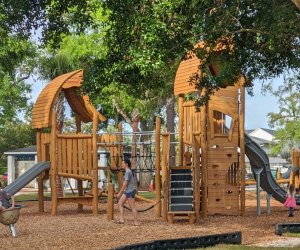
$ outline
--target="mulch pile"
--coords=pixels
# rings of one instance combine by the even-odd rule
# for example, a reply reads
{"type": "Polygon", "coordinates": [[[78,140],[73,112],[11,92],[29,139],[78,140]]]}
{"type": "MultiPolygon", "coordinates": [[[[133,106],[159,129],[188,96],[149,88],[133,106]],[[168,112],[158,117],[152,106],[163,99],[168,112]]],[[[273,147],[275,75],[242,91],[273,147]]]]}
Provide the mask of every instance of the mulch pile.
{"type": "MultiPolygon", "coordinates": [[[[247,193],[246,210],[246,217],[214,215],[202,220],[198,225],[189,225],[187,218],[180,218],[176,219],[174,224],[169,224],[161,218],[156,218],[153,209],[139,214],[140,226],[134,226],[132,215],[129,211],[126,211],[126,223],[122,225],[107,221],[106,203],[99,203],[99,216],[93,217],[91,207],[85,207],[83,213],[78,213],[76,204],[61,205],[58,209],[58,216],[50,216],[50,202],[45,202],[45,213],[38,213],[38,202],[22,202],[26,207],[22,209],[20,218],[16,225],[18,236],[14,239],[10,234],[7,227],[0,224],[0,235],[1,249],[109,249],[119,247],[124,245],[160,239],[168,239],[200,236],[204,235],[225,233],[238,231],[242,231],[242,244],[249,245],[271,241],[281,238],[274,234],[276,224],[281,223],[295,222],[299,221],[300,212],[296,210],[296,216],[293,218],[287,218],[287,210],[279,203],[272,199],[271,202],[271,214],[266,214],[266,199],[262,197],[261,205],[262,207],[262,215],[257,217],[256,208],[256,197],[254,193],[247,193]]],[[[142,202],[137,202],[138,209],[147,208],[149,204],[142,202]]],[[[115,218],[118,219],[118,213],[117,204],[115,204],[115,218]]]]}

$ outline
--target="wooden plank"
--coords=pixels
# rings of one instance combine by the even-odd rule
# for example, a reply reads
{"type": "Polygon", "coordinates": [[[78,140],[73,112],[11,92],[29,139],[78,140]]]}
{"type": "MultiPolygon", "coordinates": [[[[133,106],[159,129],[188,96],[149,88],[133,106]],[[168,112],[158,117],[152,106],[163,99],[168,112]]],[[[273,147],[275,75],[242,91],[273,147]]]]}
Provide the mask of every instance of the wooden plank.
{"type": "MultiPolygon", "coordinates": [[[[160,165],[161,159],[160,148],[160,144],[161,124],[161,119],[158,117],[156,117],[155,139],[155,151],[156,155],[155,160],[155,193],[156,195],[155,199],[158,204],[155,209],[155,214],[157,217],[161,217],[161,210],[162,206],[160,202],[159,202],[161,199],[161,184],[160,173],[161,169],[160,165]]],[[[179,144],[181,141],[182,131],[183,130],[179,128],[179,144]]],[[[181,121],[179,117],[179,126],[181,125],[181,121]]],[[[182,145],[178,146],[181,147],[181,146],[182,145]]]]}
{"type": "Polygon", "coordinates": [[[83,173],[83,139],[78,139],[78,175],[82,175],[83,173]]]}
{"type": "Polygon", "coordinates": [[[72,139],[72,148],[73,146],[72,153],[72,172],[70,173],[76,174],[74,175],[78,174],[78,145],[77,147],[78,143],[78,139],[76,138],[77,139],[72,139]]]}
{"type": "Polygon", "coordinates": [[[67,170],[66,172],[70,174],[72,173],[72,151],[73,147],[72,144],[72,139],[66,139],[67,145],[67,170]]]}
{"type": "Polygon", "coordinates": [[[208,157],[220,159],[236,159],[234,160],[238,161],[238,156],[237,147],[236,150],[232,149],[229,149],[225,151],[222,149],[223,150],[215,149],[208,149],[208,153],[207,151],[208,157]]]}
{"type": "MultiPolygon", "coordinates": [[[[179,118],[178,125],[178,140],[179,144],[178,153],[179,165],[182,165],[183,163],[183,150],[184,132],[184,110],[183,106],[184,102],[184,98],[181,94],[178,99],[178,114],[179,118]]],[[[156,148],[156,154],[158,152],[157,150],[161,150],[156,148]]]]}
{"type": "Polygon", "coordinates": [[[207,106],[202,106],[201,109],[201,154],[202,174],[201,189],[201,193],[202,217],[205,218],[207,217],[207,210],[208,206],[207,199],[207,187],[208,189],[207,182],[207,172],[208,174],[207,167],[207,141],[206,137],[207,131],[206,122],[206,118],[207,106]]]}
{"type": "Polygon", "coordinates": [[[58,138],[57,139],[57,171],[60,172],[62,171],[62,140],[58,138]]]}
{"type": "Polygon", "coordinates": [[[83,138],[90,138],[91,140],[92,136],[91,134],[61,134],[57,136],[59,137],[57,138],[68,138],[72,139],[83,138]]]}
{"type": "Polygon", "coordinates": [[[62,171],[66,173],[67,171],[67,164],[68,166],[67,157],[67,143],[66,139],[63,139],[62,137],[61,141],[62,141],[61,145],[62,155],[62,171]]]}
{"type": "Polygon", "coordinates": [[[222,169],[218,170],[220,169],[215,170],[214,168],[209,168],[208,174],[207,178],[208,176],[208,180],[219,179],[226,179],[228,172],[228,170],[220,170],[222,169]]]}
{"type": "Polygon", "coordinates": [[[91,171],[90,175],[92,175],[93,180],[92,180],[93,200],[93,215],[96,216],[98,212],[98,195],[97,197],[98,191],[98,172],[97,168],[98,164],[98,155],[97,138],[98,120],[99,122],[98,112],[95,110],[94,109],[93,116],[93,131],[92,146],[91,151],[93,151],[92,160],[92,170],[94,171],[91,171]]]}
{"type": "Polygon", "coordinates": [[[83,163],[83,172],[86,177],[88,174],[88,163],[89,165],[88,158],[88,143],[89,139],[85,139],[83,142],[83,158],[84,156],[83,163]]]}
{"type": "Polygon", "coordinates": [[[56,215],[57,213],[57,197],[56,178],[57,169],[55,168],[57,167],[56,160],[56,112],[54,111],[52,112],[51,123],[51,128],[52,126],[51,133],[51,146],[50,150],[51,168],[51,192],[51,196],[52,200],[51,205],[51,215],[56,215]]]}
{"type": "MultiPolygon", "coordinates": [[[[184,107],[188,107],[195,106],[195,102],[193,101],[185,101],[187,102],[183,102],[182,106],[184,107]]],[[[182,98],[182,102],[184,98],[183,99],[183,95],[181,98],[182,98]]]]}
{"type": "Polygon", "coordinates": [[[92,163],[93,165],[92,158],[92,140],[89,139],[87,142],[87,147],[88,145],[87,150],[87,172],[88,176],[92,176],[92,163]]]}
{"type": "Polygon", "coordinates": [[[60,205],[64,203],[75,203],[79,204],[84,205],[92,206],[92,198],[94,197],[86,197],[84,196],[80,197],[76,197],[72,196],[74,197],[59,197],[58,199],[59,205],[60,205]]]}
{"type": "Polygon", "coordinates": [[[90,176],[81,175],[69,174],[71,173],[58,172],[58,175],[66,178],[71,178],[83,180],[92,180],[92,177],[90,176]]]}
{"type": "Polygon", "coordinates": [[[238,162],[234,160],[236,159],[229,159],[231,158],[227,159],[222,159],[222,162],[220,159],[216,159],[210,158],[208,160],[208,164],[212,166],[212,168],[216,168],[216,165],[220,166],[217,168],[222,169],[228,169],[228,167],[232,165],[234,162],[238,162]]]}

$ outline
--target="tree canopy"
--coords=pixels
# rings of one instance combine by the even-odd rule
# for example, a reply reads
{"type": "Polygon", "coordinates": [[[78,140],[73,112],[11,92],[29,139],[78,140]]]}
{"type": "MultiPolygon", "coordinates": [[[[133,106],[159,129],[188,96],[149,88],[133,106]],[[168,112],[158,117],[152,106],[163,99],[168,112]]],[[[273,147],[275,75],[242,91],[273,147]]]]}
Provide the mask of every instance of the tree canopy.
{"type": "MultiPolygon", "coordinates": [[[[196,51],[197,55],[205,62],[208,58],[207,49],[216,47],[219,42],[223,43],[226,47],[219,56],[228,63],[217,79],[208,76],[201,78],[200,90],[205,87],[208,95],[221,86],[224,78],[234,81],[241,74],[246,76],[248,86],[251,86],[253,79],[258,78],[263,79],[277,76],[287,70],[293,70],[298,74],[300,63],[299,36],[300,32],[299,11],[292,2],[283,0],[273,1],[186,1],[179,0],[173,1],[125,1],[109,0],[104,2],[104,6],[109,10],[109,28],[105,40],[108,47],[108,54],[105,63],[110,69],[104,77],[111,81],[134,84],[136,86],[147,84],[157,86],[165,80],[161,77],[154,79],[150,76],[157,75],[162,76],[158,73],[177,66],[179,61],[183,58],[187,50],[191,50],[198,41],[205,41],[205,47],[196,51]]],[[[207,100],[207,95],[200,103],[207,100]]],[[[167,71],[170,75],[172,71],[167,71]]]]}
{"type": "Polygon", "coordinates": [[[276,90],[270,84],[265,86],[265,90],[269,92],[278,98],[278,104],[279,108],[278,112],[272,112],[268,113],[269,122],[269,126],[276,129],[274,145],[272,147],[272,154],[280,154],[289,157],[290,155],[290,150],[293,146],[299,148],[300,144],[300,98],[299,87],[296,85],[299,84],[299,78],[294,76],[295,77],[289,77],[285,79],[285,84],[280,85],[276,90]]]}
{"type": "MultiPolygon", "coordinates": [[[[226,1],[201,1],[165,0],[157,1],[135,0],[115,0],[99,1],[95,0],[83,1],[76,0],[66,1],[48,0],[44,1],[32,0],[26,2],[19,2],[8,0],[0,4],[2,27],[6,34],[17,35],[23,39],[29,38],[34,28],[42,32],[42,45],[53,53],[62,50],[72,51],[73,55],[78,58],[76,66],[84,66],[88,69],[85,90],[97,97],[101,103],[105,96],[101,91],[111,89],[115,86],[123,90],[131,97],[135,97],[138,103],[139,99],[146,100],[147,96],[152,99],[156,96],[166,96],[172,92],[172,85],[177,67],[180,61],[186,57],[187,51],[194,50],[204,63],[208,63],[212,49],[218,44],[222,43],[225,47],[219,57],[226,62],[222,72],[215,78],[206,73],[198,86],[199,90],[205,87],[207,91],[207,95],[200,98],[197,103],[201,105],[206,102],[210,94],[221,86],[225,78],[233,81],[241,74],[245,75],[247,82],[247,86],[251,86],[253,79],[264,79],[277,76],[288,70],[299,76],[300,53],[299,44],[300,24],[299,20],[300,16],[297,6],[298,0],[290,1],[283,0],[273,1],[269,0],[265,1],[240,0],[226,1]],[[89,42],[78,47],[71,41],[76,34],[78,41],[90,42],[98,49],[87,49],[89,42]],[[193,49],[194,45],[202,40],[205,44],[203,49],[193,49]],[[70,46],[63,45],[68,41],[70,46]]],[[[114,92],[105,93],[110,96],[114,92]]]]}

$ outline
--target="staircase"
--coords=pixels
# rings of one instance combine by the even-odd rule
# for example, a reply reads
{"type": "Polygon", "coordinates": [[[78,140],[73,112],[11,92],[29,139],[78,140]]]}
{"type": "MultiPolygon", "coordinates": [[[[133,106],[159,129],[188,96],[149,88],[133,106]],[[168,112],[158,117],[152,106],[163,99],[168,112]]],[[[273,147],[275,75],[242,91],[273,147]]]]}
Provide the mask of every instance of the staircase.
{"type": "Polygon", "coordinates": [[[173,223],[173,217],[177,215],[183,216],[188,215],[190,223],[194,223],[194,208],[193,185],[193,178],[192,174],[191,169],[172,169],[170,175],[169,201],[168,219],[170,223],[173,223]]]}

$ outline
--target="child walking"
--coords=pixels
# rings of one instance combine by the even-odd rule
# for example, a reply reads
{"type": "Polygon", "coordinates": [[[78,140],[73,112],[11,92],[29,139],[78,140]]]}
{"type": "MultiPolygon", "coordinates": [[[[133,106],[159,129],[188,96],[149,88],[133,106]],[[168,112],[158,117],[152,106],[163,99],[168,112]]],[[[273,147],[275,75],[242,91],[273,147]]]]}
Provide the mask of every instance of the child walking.
{"type": "Polygon", "coordinates": [[[118,224],[124,224],[124,205],[127,200],[133,213],[134,219],[134,225],[138,227],[139,224],[137,220],[137,210],[135,204],[136,185],[135,185],[133,173],[131,169],[131,163],[129,159],[125,159],[122,163],[122,167],[125,171],[125,174],[123,180],[123,184],[121,189],[116,196],[117,199],[119,199],[118,204],[120,213],[120,217],[118,221],[115,222],[118,224]]]}
{"type": "Polygon", "coordinates": [[[284,204],[285,207],[289,209],[288,217],[294,217],[294,208],[296,208],[296,197],[295,199],[296,192],[294,184],[290,184],[288,190],[288,191],[286,195],[286,200],[284,204]]]}

